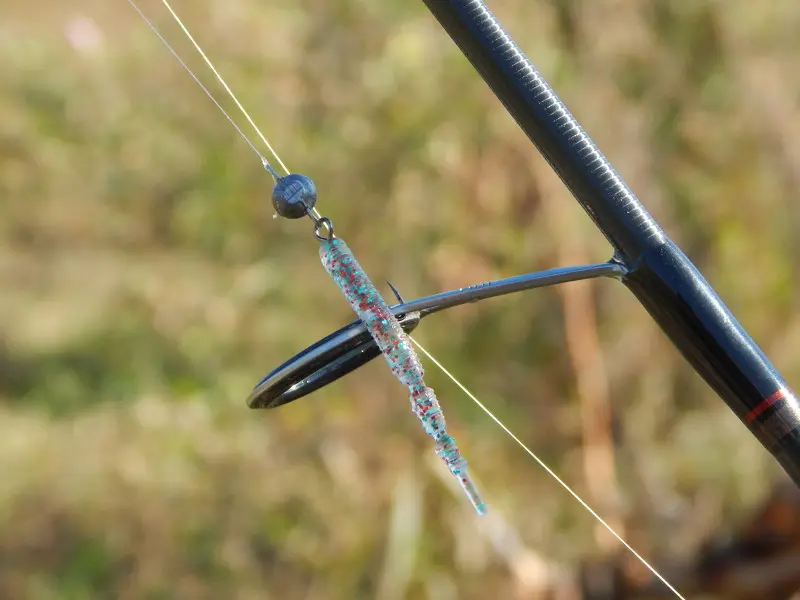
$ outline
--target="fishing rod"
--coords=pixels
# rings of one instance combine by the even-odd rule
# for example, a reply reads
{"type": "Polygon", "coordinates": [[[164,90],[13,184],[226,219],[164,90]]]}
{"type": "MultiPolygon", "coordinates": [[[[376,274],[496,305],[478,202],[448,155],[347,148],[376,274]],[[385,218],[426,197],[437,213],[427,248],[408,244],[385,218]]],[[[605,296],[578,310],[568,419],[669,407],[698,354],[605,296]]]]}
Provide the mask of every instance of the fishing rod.
{"type": "MultiPolygon", "coordinates": [[[[406,303],[401,302],[390,308],[406,331],[411,332],[425,315],[459,304],[548,285],[597,277],[611,277],[620,280],[640,302],[688,362],[778,462],[796,484],[800,485],[800,400],[683,251],[664,232],[482,0],[422,0],[435,17],[615,249],[612,259],[603,265],[566,268],[487,283],[406,303]]],[[[252,408],[272,408],[297,399],[328,384],[381,354],[361,322],[355,321],[306,348],[267,375],[254,389],[247,400],[252,408]]]]}

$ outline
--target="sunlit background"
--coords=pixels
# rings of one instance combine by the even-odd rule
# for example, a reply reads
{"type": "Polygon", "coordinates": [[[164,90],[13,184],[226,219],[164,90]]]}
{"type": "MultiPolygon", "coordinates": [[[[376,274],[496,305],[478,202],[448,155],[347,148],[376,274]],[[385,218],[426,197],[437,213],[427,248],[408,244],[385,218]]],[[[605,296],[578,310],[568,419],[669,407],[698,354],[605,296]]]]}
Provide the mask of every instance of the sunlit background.
{"type": "MultiPolygon", "coordinates": [[[[404,599],[578,598],[587,563],[620,561],[633,581],[646,578],[591,517],[427,360],[427,376],[490,507],[491,517],[479,520],[438,459],[409,407],[406,392],[380,360],[278,411],[252,411],[243,402],[260,377],[291,355],[354,317],[321,265],[309,221],[272,220],[271,181],[256,156],[125,0],[61,2],[1,0],[0,40],[0,599],[404,599]]],[[[610,247],[419,0],[174,0],[173,6],[291,170],[312,175],[320,192],[319,205],[383,291],[389,279],[407,299],[527,271],[608,259],[610,247]]],[[[800,78],[800,4],[794,1],[491,0],[490,6],[659,222],[691,257],[790,383],[800,381],[800,203],[800,78]]],[[[524,293],[447,311],[425,320],[414,335],[658,568],[692,560],[708,538],[736,530],[786,475],[684,361],[623,285],[602,281],[524,293]]],[[[141,7],[262,151],[267,152],[159,1],[142,0],[141,7]]]]}

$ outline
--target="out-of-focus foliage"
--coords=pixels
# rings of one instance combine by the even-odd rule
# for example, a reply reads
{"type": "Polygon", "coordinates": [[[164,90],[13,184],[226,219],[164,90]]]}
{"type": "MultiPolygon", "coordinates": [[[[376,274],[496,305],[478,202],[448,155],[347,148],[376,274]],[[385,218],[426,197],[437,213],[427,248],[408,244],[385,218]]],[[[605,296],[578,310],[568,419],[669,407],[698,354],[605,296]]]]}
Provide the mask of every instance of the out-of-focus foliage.
{"type": "MultiPolygon", "coordinates": [[[[505,598],[516,583],[506,555],[482,532],[462,496],[451,488],[406,403],[405,393],[378,361],[332,386],[277,411],[252,412],[242,402],[252,385],[281,360],[353,317],[320,266],[308,223],[271,220],[270,183],[257,158],[124,1],[3,1],[0,43],[0,599],[505,598]]],[[[344,0],[183,0],[174,6],[291,169],[313,175],[320,191],[319,204],[377,282],[389,279],[409,298],[557,264],[568,253],[605,260],[609,247],[420,2],[344,0]]],[[[799,5],[793,1],[493,0],[491,6],[650,210],[690,255],[788,379],[800,380],[799,260],[800,218],[799,5]]],[[[617,421],[617,465],[629,534],[647,556],[689,552],[706,532],[736,522],[781,474],[768,456],[680,357],[621,285],[595,285],[600,339],[617,421]]],[[[427,319],[418,337],[569,482],[582,492],[580,398],[565,344],[561,297],[549,289],[473,305],[427,319]]],[[[489,502],[529,549],[566,566],[596,551],[591,518],[430,364],[429,377],[489,502]]],[[[226,107],[235,110],[158,1],[142,7],[226,107]]]]}

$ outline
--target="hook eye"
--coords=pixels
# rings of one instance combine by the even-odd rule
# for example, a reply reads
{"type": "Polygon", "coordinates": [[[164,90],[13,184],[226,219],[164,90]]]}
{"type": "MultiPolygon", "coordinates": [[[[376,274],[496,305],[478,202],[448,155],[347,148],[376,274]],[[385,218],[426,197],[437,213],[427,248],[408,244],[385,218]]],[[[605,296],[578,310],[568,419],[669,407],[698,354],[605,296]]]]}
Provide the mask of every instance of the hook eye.
{"type": "MultiPolygon", "coordinates": [[[[247,403],[250,408],[275,408],[305,396],[337,380],[382,354],[375,342],[360,320],[356,320],[348,325],[328,335],[297,354],[265,376],[255,387],[247,399],[247,403]]],[[[395,315],[405,333],[411,333],[419,324],[421,317],[417,311],[395,315]]]]}

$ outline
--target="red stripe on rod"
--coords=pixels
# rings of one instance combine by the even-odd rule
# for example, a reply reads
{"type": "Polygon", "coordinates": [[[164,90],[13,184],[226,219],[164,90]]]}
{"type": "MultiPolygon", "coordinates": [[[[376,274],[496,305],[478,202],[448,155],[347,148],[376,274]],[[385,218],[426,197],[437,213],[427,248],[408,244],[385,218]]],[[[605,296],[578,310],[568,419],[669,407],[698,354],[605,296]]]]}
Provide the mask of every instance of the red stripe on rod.
{"type": "Polygon", "coordinates": [[[788,391],[785,387],[780,387],[775,393],[764,399],[753,409],[745,416],[745,422],[750,423],[758,417],[762,413],[776,402],[784,398],[788,391]]]}

